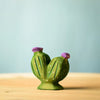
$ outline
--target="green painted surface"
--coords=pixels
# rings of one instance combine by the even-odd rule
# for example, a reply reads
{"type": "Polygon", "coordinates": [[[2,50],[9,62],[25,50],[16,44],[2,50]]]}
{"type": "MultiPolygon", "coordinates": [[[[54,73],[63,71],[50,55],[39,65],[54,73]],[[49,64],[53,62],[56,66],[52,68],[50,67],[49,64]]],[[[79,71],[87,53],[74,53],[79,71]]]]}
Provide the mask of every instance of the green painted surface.
{"type": "Polygon", "coordinates": [[[41,83],[38,88],[39,89],[50,90],[54,90],[63,89],[63,88],[62,86],[57,83],[66,77],[64,76],[68,75],[67,74],[69,70],[69,65],[68,60],[62,57],[56,57],[51,60],[50,61],[50,57],[46,54],[42,52],[35,52],[33,57],[32,58],[31,63],[31,67],[34,74],[41,82],[41,83]]]}

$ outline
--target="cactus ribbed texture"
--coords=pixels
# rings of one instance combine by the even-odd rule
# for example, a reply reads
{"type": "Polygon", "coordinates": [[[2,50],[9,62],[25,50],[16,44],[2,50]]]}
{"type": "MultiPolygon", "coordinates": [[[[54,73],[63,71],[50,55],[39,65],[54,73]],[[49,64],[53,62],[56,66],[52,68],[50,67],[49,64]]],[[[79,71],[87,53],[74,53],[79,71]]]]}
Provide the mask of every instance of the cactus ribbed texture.
{"type": "Polygon", "coordinates": [[[68,59],[66,59],[66,58],[62,56],[60,57],[56,57],[51,60],[50,61],[50,57],[46,54],[41,51],[38,50],[36,51],[37,48],[36,47],[34,54],[33,58],[32,56],[31,67],[34,74],[41,82],[41,83],[38,88],[38,89],[42,89],[53,90],[63,89],[63,87],[57,83],[60,81],[66,76],[69,70],[69,66],[68,59]]]}

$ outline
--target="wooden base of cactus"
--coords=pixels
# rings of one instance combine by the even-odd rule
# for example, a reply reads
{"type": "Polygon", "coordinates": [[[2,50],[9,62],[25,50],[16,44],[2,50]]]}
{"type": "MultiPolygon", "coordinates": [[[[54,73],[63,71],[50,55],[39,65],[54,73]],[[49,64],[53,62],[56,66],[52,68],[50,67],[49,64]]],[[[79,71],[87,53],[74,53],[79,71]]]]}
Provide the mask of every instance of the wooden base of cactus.
{"type": "Polygon", "coordinates": [[[60,84],[56,83],[44,82],[42,82],[38,87],[38,89],[43,90],[60,90],[64,89],[60,84]]]}

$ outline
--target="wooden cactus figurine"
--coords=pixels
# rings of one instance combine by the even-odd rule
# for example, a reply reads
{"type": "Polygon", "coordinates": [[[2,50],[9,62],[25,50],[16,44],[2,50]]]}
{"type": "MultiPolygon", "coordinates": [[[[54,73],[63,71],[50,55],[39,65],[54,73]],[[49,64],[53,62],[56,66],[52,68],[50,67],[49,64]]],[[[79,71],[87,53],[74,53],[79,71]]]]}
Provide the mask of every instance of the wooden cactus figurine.
{"type": "Polygon", "coordinates": [[[31,67],[34,74],[41,82],[41,83],[38,87],[38,89],[47,90],[56,90],[63,89],[63,87],[59,84],[57,83],[60,81],[65,78],[66,74],[67,75],[69,71],[69,65],[68,58],[71,56],[67,53],[63,53],[62,52],[61,57],[56,57],[51,60],[50,61],[50,57],[47,54],[43,52],[43,48],[36,47],[31,50],[34,52],[34,56],[32,58],[31,63],[31,67]]]}

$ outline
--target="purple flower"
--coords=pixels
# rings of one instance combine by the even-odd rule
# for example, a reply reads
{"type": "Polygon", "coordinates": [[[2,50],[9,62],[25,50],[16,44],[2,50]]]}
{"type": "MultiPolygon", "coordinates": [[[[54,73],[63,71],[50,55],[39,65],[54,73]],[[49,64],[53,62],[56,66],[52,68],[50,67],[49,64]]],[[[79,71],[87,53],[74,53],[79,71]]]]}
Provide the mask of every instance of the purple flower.
{"type": "Polygon", "coordinates": [[[34,47],[32,50],[33,52],[42,51],[44,49],[40,47],[34,47]]]}
{"type": "Polygon", "coordinates": [[[60,55],[66,59],[70,58],[70,54],[68,53],[63,53],[60,55]]]}

